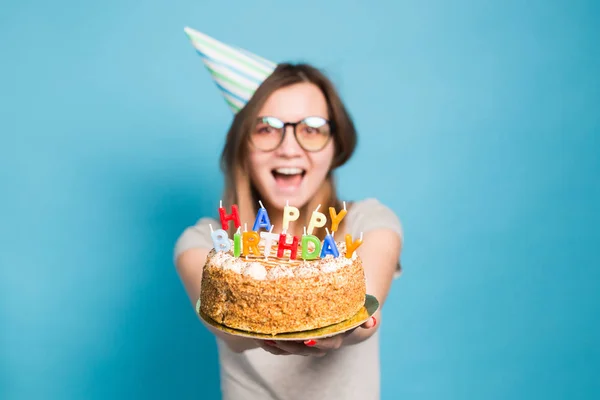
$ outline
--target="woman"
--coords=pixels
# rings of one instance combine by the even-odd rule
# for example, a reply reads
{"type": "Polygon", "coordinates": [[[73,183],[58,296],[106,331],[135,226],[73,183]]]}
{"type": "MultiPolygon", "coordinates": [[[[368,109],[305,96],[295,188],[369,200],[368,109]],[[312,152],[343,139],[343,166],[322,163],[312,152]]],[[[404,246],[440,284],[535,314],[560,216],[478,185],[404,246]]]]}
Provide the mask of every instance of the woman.
{"type": "MultiPolygon", "coordinates": [[[[299,208],[301,217],[306,216],[320,204],[340,207],[333,179],[333,171],[347,161],[355,150],[356,134],[354,124],[330,81],[318,70],[308,65],[279,64],[264,81],[245,105],[236,115],[228,134],[222,156],[222,165],[226,178],[223,205],[238,204],[242,221],[254,221],[259,199],[267,209],[273,225],[281,227],[282,210],[286,202],[299,208]]],[[[297,343],[265,341],[234,337],[212,330],[217,338],[221,368],[221,382],[224,399],[379,399],[379,344],[378,331],[381,321],[381,306],[375,315],[358,329],[330,338],[297,343]]],[[[362,258],[367,279],[367,292],[377,297],[383,306],[399,263],[402,241],[401,225],[392,211],[373,198],[347,204],[348,212],[335,236],[342,237],[349,232],[355,238],[363,231],[363,243],[357,251],[362,258]]],[[[203,264],[213,245],[207,224],[220,225],[217,218],[203,218],[184,231],[176,244],[175,255],[177,270],[193,305],[199,296],[203,264]]],[[[309,223],[290,224],[288,233],[298,236],[302,235],[301,227],[309,223]]],[[[324,232],[316,232],[322,238],[324,232]]]]}

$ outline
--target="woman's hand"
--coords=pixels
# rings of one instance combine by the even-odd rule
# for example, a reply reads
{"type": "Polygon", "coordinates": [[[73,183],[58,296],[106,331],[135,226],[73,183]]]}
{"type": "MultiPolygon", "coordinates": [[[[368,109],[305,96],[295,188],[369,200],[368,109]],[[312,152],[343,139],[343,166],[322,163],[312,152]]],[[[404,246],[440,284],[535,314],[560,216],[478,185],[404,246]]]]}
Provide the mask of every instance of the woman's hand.
{"type": "Polygon", "coordinates": [[[344,345],[346,341],[358,328],[371,329],[375,327],[377,323],[375,316],[371,318],[358,327],[340,334],[322,339],[299,341],[283,341],[261,340],[256,340],[257,344],[266,351],[275,355],[296,355],[321,357],[326,355],[330,351],[338,349],[344,345]]]}

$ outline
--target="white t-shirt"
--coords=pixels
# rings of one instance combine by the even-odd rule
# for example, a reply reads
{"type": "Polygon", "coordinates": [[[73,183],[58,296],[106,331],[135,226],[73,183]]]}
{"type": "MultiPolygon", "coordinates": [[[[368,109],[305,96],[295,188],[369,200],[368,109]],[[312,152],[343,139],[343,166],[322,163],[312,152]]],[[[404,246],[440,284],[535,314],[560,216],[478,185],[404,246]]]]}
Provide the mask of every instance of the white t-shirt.
{"type": "MultiPolygon", "coordinates": [[[[291,355],[281,356],[273,355],[260,348],[249,350],[242,353],[234,353],[219,338],[217,341],[220,363],[222,399],[229,400],[261,399],[270,400],[303,400],[340,399],[375,400],[380,398],[380,377],[379,336],[377,331],[372,337],[358,344],[344,347],[328,353],[325,357],[308,357],[291,355]]],[[[345,218],[347,232],[356,238],[362,233],[377,229],[392,229],[403,239],[402,227],[398,218],[390,209],[375,199],[365,199],[351,205],[345,218]]],[[[202,248],[211,249],[213,245],[208,224],[220,226],[219,222],[210,218],[201,218],[195,225],[187,228],[178,239],[175,248],[175,257],[190,248],[202,248]]],[[[397,277],[401,270],[399,262],[397,277]]]]}

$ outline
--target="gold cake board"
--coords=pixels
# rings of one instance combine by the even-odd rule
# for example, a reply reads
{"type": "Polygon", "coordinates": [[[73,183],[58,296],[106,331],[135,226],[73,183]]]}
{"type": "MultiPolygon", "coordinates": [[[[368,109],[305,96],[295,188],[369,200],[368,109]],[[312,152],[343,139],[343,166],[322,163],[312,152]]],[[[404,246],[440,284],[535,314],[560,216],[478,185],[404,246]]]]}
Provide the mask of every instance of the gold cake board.
{"type": "Polygon", "coordinates": [[[200,299],[197,300],[196,306],[196,310],[198,314],[205,323],[223,332],[236,336],[257,339],[300,341],[311,339],[320,339],[336,335],[358,327],[364,323],[376,312],[379,307],[379,302],[374,296],[367,294],[365,300],[363,307],[352,317],[339,323],[316,329],[296,332],[289,332],[277,334],[269,334],[252,332],[240,330],[228,327],[215,321],[200,310],[200,299]]]}

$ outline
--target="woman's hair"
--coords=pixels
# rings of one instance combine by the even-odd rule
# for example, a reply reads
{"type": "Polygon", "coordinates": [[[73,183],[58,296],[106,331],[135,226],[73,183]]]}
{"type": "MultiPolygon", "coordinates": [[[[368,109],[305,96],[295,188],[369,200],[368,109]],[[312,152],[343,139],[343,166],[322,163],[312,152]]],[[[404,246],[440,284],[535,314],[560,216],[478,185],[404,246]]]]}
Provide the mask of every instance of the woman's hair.
{"type": "MultiPolygon", "coordinates": [[[[357,134],[353,121],[331,81],[319,70],[307,64],[296,64],[284,63],[278,65],[274,71],[258,88],[249,101],[236,115],[228,132],[221,158],[221,167],[225,175],[225,183],[223,199],[228,210],[232,204],[238,204],[241,222],[253,223],[258,209],[260,196],[256,188],[252,183],[248,171],[248,157],[249,135],[254,128],[260,110],[270,95],[278,89],[298,83],[309,82],[320,88],[327,102],[330,123],[335,149],[333,161],[321,194],[299,209],[300,219],[304,218],[307,227],[312,212],[320,201],[322,204],[321,211],[330,219],[328,208],[332,205],[338,212],[341,207],[341,203],[337,196],[334,179],[332,175],[333,170],[347,162],[353,153],[357,143],[357,134]]],[[[323,240],[325,229],[315,229],[314,234],[323,240]]],[[[230,235],[236,230],[230,224],[230,235]]]]}

